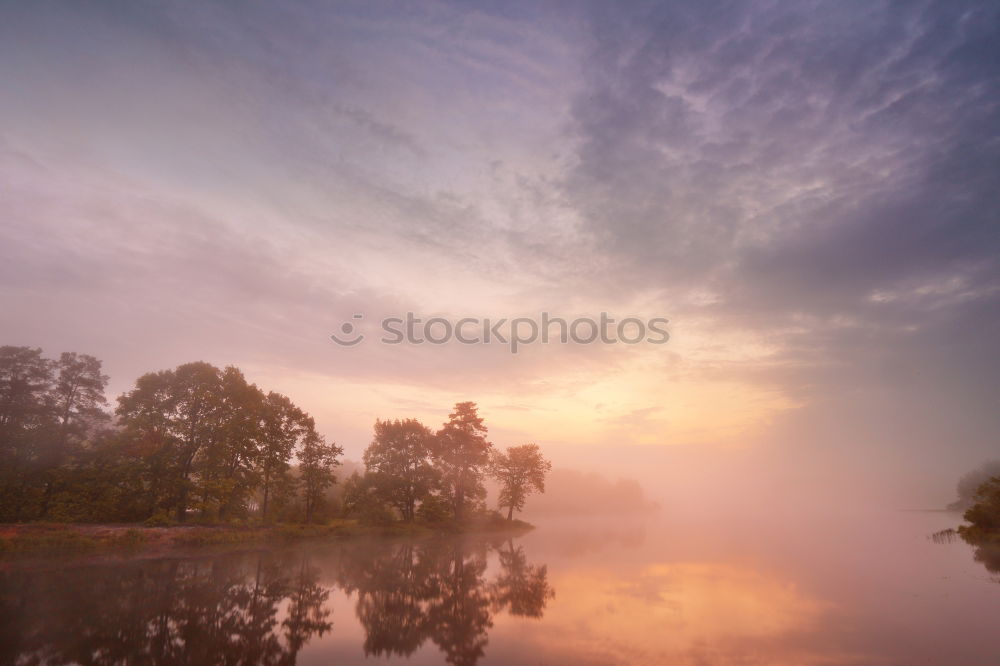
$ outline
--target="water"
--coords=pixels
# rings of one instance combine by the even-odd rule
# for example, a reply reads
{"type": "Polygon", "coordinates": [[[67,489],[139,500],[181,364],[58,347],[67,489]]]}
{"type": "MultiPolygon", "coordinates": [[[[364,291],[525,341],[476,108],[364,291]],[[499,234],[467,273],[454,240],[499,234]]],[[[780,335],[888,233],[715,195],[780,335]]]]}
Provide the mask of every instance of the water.
{"type": "Polygon", "coordinates": [[[513,539],[456,538],[306,542],[285,548],[197,551],[167,556],[99,556],[10,560],[0,563],[0,663],[168,663],[367,664],[409,661],[422,664],[1000,664],[1000,632],[997,628],[1000,588],[997,579],[963,542],[935,543],[927,536],[956,522],[956,516],[941,513],[875,512],[862,516],[833,513],[821,518],[783,514],[750,520],[698,520],[659,515],[645,520],[579,521],[547,519],[532,533],[513,539]]]}

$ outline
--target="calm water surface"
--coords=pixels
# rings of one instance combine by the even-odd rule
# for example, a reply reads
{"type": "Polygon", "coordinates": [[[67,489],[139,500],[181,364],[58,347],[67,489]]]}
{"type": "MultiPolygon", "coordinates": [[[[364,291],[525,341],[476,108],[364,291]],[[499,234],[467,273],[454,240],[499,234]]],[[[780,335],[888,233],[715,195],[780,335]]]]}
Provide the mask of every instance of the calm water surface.
{"type": "Polygon", "coordinates": [[[941,513],[885,512],[860,517],[834,514],[819,520],[782,515],[752,522],[688,521],[662,516],[636,521],[540,521],[538,530],[517,539],[450,539],[305,543],[291,548],[196,553],[166,557],[43,559],[0,562],[0,664],[69,663],[166,663],[369,664],[407,661],[424,664],[1000,664],[1000,583],[971,548],[962,542],[936,544],[927,535],[957,522],[955,516],[941,513]]]}

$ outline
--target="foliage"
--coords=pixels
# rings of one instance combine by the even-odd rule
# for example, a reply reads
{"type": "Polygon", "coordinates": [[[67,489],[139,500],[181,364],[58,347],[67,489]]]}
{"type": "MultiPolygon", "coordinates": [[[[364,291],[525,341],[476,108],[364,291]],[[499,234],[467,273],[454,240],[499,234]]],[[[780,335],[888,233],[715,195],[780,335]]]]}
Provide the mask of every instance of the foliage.
{"type": "Polygon", "coordinates": [[[318,510],[323,507],[325,490],[334,483],[335,479],[333,472],[334,467],[339,464],[337,457],[343,453],[343,449],[335,444],[327,444],[312,428],[303,441],[302,449],[299,455],[300,463],[299,468],[300,482],[305,510],[305,522],[312,522],[318,510]]]}
{"type": "Polygon", "coordinates": [[[965,520],[970,523],[969,527],[959,528],[969,534],[975,534],[990,535],[994,537],[1000,537],[1000,476],[996,476],[983,483],[978,489],[974,497],[975,502],[964,514],[965,520]]]}
{"type": "Polygon", "coordinates": [[[433,525],[437,525],[445,523],[453,518],[453,507],[451,502],[446,498],[438,494],[436,495],[431,495],[424,499],[417,510],[416,515],[422,522],[433,525]]]}
{"type": "Polygon", "coordinates": [[[978,467],[964,474],[959,480],[956,486],[956,490],[958,498],[946,507],[950,510],[963,511],[971,507],[975,502],[975,496],[981,485],[996,476],[1000,476],[1000,460],[990,460],[984,462],[978,467]]]}
{"type": "Polygon", "coordinates": [[[436,487],[438,476],[430,461],[433,439],[431,431],[415,419],[390,421],[375,420],[373,440],[366,450],[363,459],[374,492],[380,501],[395,508],[406,522],[412,522],[415,516],[417,504],[425,500],[436,487]]]}
{"type": "Polygon", "coordinates": [[[425,525],[485,525],[492,519],[485,506],[484,477],[488,472],[502,482],[500,505],[508,508],[508,520],[523,507],[529,493],[544,491],[544,478],[550,467],[534,444],[516,447],[495,453],[474,402],[459,402],[436,434],[415,419],[375,421],[373,439],[364,454],[365,473],[352,475],[332,503],[330,497],[342,448],[319,435],[313,419],[286,396],[257,388],[235,367],[218,368],[202,361],[142,375],[117,401],[114,418],[103,410],[107,380],[98,358],[69,352],[54,360],[45,358],[39,348],[0,346],[0,522],[43,520],[66,522],[126,522],[165,527],[188,523],[232,526],[274,523],[327,523],[336,508],[366,526],[386,526],[401,519],[407,529],[418,520],[425,525]]]}
{"type": "Polygon", "coordinates": [[[333,482],[333,469],[342,450],[317,434],[313,419],[280,393],[265,393],[247,380],[235,366],[221,369],[204,362],[187,363],[176,368],[143,375],[118,401],[114,426],[102,408],[107,377],[101,374],[101,362],[92,356],[63,353],[58,360],[46,360],[39,349],[3,346],[0,350],[0,521],[51,519],[66,521],[149,521],[153,524],[185,523],[191,517],[201,523],[245,522],[253,513],[268,521],[269,502],[284,507],[301,503],[305,520],[312,520],[320,509],[324,492],[333,482]],[[289,473],[295,455],[301,460],[295,477],[289,473]]]}
{"type": "Polygon", "coordinates": [[[489,467],[490,475],[501,484],[501,488],[498,503],[499,507],[508,507],[507,519],[512,520],[514,511],[522,511],[528,495],[535,492],[545,493],[545,476],[551,469],[551,463],[543,457],[537,444],[527,444],[508,448],[506,452],[492,451],[489,467]]]}
{"type": "Polygon", "coordinates": [[[0,520],[11,521],[46,518],[51,510],[53,496],[64,488],[69,479],[65,469],[86,453],[86,440],[105,425],[107,418],[100,408],[105,402],[103,393],[108,377],[101,374],[101,362],[92,356],[63,353],[57,361],[44,358],[40,349],[24,347],[4,346],[0,348],[0,520]]]}
{"type": "Polygon", "coordinates": [[[449,419],[437,433],[433,443],[432,456],[433,463],[439,474],[442,484],[442,492],[451,499],[455,520],[462,520],[468,502],[484,499],[486,494],[483,478],[493,444],[485,438],[488,431],[474,402],[461,402],[456,404],[453,412],[449,415],[449,419]]]}

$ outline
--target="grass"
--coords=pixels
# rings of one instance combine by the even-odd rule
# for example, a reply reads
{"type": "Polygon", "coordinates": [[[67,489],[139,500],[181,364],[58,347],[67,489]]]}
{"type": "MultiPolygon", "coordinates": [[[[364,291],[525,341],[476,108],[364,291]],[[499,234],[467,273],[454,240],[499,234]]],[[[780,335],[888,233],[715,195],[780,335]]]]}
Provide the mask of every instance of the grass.
{"type": "Polygon", "coordinates": [[[202,546],[278,543],[308,539],[360,537],[364,536],[419,537],[441,534],[517,534],[534,528],[530,524],[519,520],[508,521],[492,515],[458,522],[434,524],[396,522],[380,525],[364,525],[353,519],[336,519],[323,524],[282,524],[271,526],[209,526],[205,525],[153,527],[140,524],[120,525],[99,525],[55,523],[0,524],[0,555],[55,553],[75,553],[109,549],[131,550],[202,546]]]}

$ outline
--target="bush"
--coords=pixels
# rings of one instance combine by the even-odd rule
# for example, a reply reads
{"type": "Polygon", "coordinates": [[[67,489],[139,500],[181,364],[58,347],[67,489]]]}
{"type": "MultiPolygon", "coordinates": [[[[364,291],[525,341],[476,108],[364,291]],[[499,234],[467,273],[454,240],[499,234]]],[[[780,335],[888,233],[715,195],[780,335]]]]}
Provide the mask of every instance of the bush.
{"type": "Polygon", "coordinates": [[[450,521],[452,517],[452,508],[450,502],[446,499],[438,495],[434,495],[426,498],[422,501],[416,512],[417,518],[423,522],[430,524],[441,524],[450,521]]]}
{"type": "Polygon", "coordinates": [[[149,527],[170,527],[178,525],[176,521],[167,511],[160,510],[155,513],[144,521],[144,526],[149,527]]]}
{"type": "Polygon", "coordinates": [[[378,503],[375,503],[357,508],[356,513],[360,524],[366,526],[387,526],[395,523],[396,517],[392,511],[382,504],[378,503]]]}

